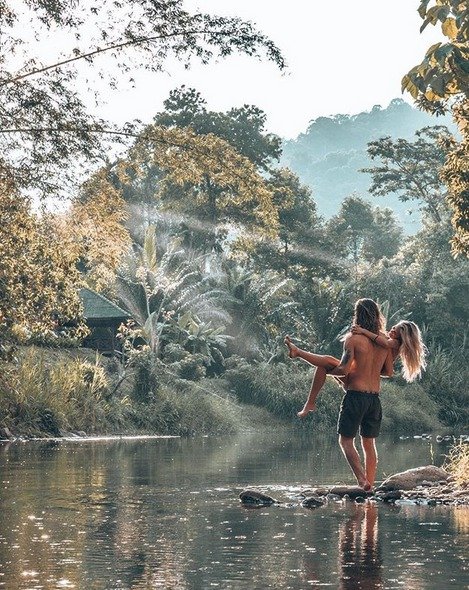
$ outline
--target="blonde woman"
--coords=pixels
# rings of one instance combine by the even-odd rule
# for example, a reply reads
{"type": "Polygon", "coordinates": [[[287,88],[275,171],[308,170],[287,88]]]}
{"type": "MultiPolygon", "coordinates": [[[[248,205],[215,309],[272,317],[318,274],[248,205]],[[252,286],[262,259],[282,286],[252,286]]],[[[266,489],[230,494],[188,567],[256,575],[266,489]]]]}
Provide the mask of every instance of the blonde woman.
{"type": "Polygon", "coordinates": [[[420,329],[414,322],[406,320],[402,320],[392,327],[387,334],[379,333],[377,334],[358,325],[354,324],[352,328],[352,333],[364,335],[380,346],[392,350],[394,361],[398,356],[401,358],[403,370],[403,377],[407,382],[411,382],[420,377],[422,372],[426,367],[426,348],[422,340],[420,329]]]}

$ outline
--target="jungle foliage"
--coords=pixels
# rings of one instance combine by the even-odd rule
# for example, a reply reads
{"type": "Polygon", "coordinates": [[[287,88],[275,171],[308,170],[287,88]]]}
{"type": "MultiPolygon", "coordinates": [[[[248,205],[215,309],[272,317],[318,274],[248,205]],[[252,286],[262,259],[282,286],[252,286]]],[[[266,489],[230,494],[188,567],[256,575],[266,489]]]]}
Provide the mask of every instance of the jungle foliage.
{"type": "MultiPolygon", "coordinates": [[[[281,139],[267,132],[265,113],[250,104],[215,113],[194,88],[175,88],[151,124],[117,130],[91,118],[73,91],[77,64],[93,66],[100,55],[115,49],[116,64],[130,75],[125,55],[148,58],[148,67],[160,70],[170,54],[187,61],[242,51],[252,56],[264,52],[282,68],[283,60],[273,44],[243,21],[183,12],[180,1],[131,0],[108,22],[96,22],[99,45],[81,39],[80,3],[28,3],[44,34],[57,23],[76,35],[77,48],[49,66],[35,60],[12,72],[3,56],[0,92],[6,92],[0,165],[0,208],[7,222],[0,227],[0,321],[3,351],[2,413],[4,424],[18,429],[24,416],[33,431],[57,432],[65,428],[92,430],[123,428],[127,419],[133,428],[165,432],[222,431],[224,407],[255,402],[280,417],[294,417],[311,377],[309,369],[286,359],[283,337],[288,333],[302,347],[340,356],[340,337],[349,329],[355,299],[367,296],[380,301],[390,322],[409,317],[421,326],[430,352],[428,370],[420,384],[409,390],[398,376],[388,387],[395,430],[467,425],[467,340],[469,261],[452,255],[450,243],[463,226],[455,224],[454,201],[466,190],[463,148],[444,126],[426,126],[410,138],[368,138],[370,193],[388,203],[389,195],[415,203],[421,218],[421,230],[407,238],[392,208],[377,205],[354,189],[344,194],[334,215],[327,221],[319,214],[314,194],[293,171],[280,165],[281,139]],[[133,320],[119,329],[120,347],[111,366],[72,358],[69,372],[44,364],[33,384],[36,353],[17,355],[11,345],[73,345],[85,332],[77,291],[82,284],[97,290],[128,311],[133,320]],[[63,213],[33,210],[31,197],[58,197],[65,192],[71,204],[63,213]],[[105,153],[104,134],[125,138],[120,154],[97,161],[105,153]],[[130,12],[141,15],[137,29],[121,29],[121,18],[130,12]],[[76,162],[86,164],[86,176],[78,189],[72,190],[76,162]],[[404,420],[414,402],[410,392],[423,408],[404,420]],[[199,405],[209,418],[200,421],[192,410],[199,405]]],[[[2,20],[11,49],[27,56],[15,35],[20,17],[3,2],[2,20]]],[[[322,396],[322,426],[329,426],[336,412],[339,390],[331,382],[322,396]]],[[[330,130],[329,119],[313,123],[330,130]]],[[[227,410],[227,423],[240,425],[227,410]]],[[[350,125],[350,117],[333,124],[350,125]]],[[[454,109],[464,109],[464,100],[454,109]]]]}

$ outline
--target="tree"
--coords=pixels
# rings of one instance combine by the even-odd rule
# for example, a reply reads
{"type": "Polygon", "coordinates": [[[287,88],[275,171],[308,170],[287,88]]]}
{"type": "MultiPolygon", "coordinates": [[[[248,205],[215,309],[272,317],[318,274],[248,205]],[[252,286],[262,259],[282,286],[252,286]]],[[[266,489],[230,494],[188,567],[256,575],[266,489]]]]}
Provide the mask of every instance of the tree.
{"type": "Polygon", "coordinates": [[[441,23],[442,34],[448,39],[446,43],[436,43],[429,48],[422,62],[410,70],[402,79],[402,89],[409,92],[421,108],[437,114],[444,112],[452,105],[453,114],[462,136],[461,143],[454,140],[447,143],[449,149],[446,161],[442,171],[442,177],[449,189],[448,201],[453,211],[453,219],[454,235],[452,239],[453,250],[456,255],[462,253],[469,256],[469,174],[468,170],[469,136],[469,8],[467,3],[460,0],[420,0],[419,13],[423,21],[420,31],[424,30],[428,24],[434,25],[441,23]]]}
{"type": "Polygon", "coordinates": [[[396,219],[394,212],[388,208],[383,208],[375,207],[373,214],[373,223],[369,230],[363,243],[362,252],[363,257],[370,262],[375,263],[384,258],[392,258],[398,251],[402,241],[402,229],[396,219]]]}
{"type": "Polygon", "coordinates": [[[390,137],[381,138],[368,144],[368,153],[372,160],[378,160],[381,165],[361,170],[372,175],[372,184],[370,188],[370,193],[377,196],[385,196],[396,192],[402,202],[413,201],[419,202],[419,208],[436,222],[441,222],[447,210],[445,200],[446,190],[440,176],[440,171],[447,155],[442,141],[447,141],[451,136],[446,127],[436,126],[424,128],[416,132],[417,140],[413,142],[403,139],[394,140],[390,137]]]}
{"type": "MultiPolygon", "coordinates": [[[[180,241],[172,240],[162,252],[158,246],[155,226],[149,226],[146,231],[143,245],[134,244],[133,251],[127,254],[117,272],[116,287],[118,298],[131,315],[137,327],[135,334],[146,343],[154,356],[160,356],[162,341],[165,339],[187,344],[189,336],[209,339],[221,336],[220,326],[209,326],[204,322],[207,308],[214,310],[217,300],[220,296],[219,290],[209,288],[202,273],[200,261],[190,260],[181,247],[180,241]]],[[[212,313],[212,320],[216,314],[212,313]]]]}
{"type": "Polygon", "coordinates": [[[164,102],[165,110],[157,114],[154,118],[154,124],[166,127],[190,127],[199,135],[213,134],[228,142],[236,151],[250,160],[254,165],[263,170],[267,170],[272,162],[279,159],[281,152],[281,138],[265,131],[266,115],[262,110],[253,105],[245,105],[240,108],[233,108],[225,113],[206,110],[206,100],[194,89],[183,86],[170,92],[168,99],[164,102]]]}
{"type": "Polygon", "coordinates": [[[61,216],[57,221],[56,230],[62,240],[68,240],[69,246],[75,248],[78,261],[78,266],[88,286],[100,292],[112,293],[116,271],[121,262],[123,256],[132,244],[129,232],[125,226],[128,215],[125,202],[122,197],[120,192],[111,182],[108,177],[108,169],[104,168],[96,172],[82,185],[78,197],[72,201],[72,205],[65,215],[61,216]]]}
{"type": "Polygon", "coordinates": [[[370,203],[356,195],[352,195],[343,200],[338,214],[329,221],[328,225],[330,234],[335,237],[336,247],[339,246],[346,255],[351,257],[356,268],[360,260],[362,248],[366,237],[372,226],[374,221],[373,214],[373,209],[370,203]]]}
{"type": "Polygon", "coordinates": [[[147,173],[149,165],[154,166],[162,172],[154,199],[160,200],[162,213],[181,217],[186,224],[192,224],[206,236],[203,246],[205,251],[218,248],[230,229],[236,229],[242,233],[248,227],[253,237],[257,233],[274,237],[278,228],[278,215],[271,190],[252,162],[240,154],[227,142],[212,134],[198,135],[190,128],[176,128],[166,129],[151,125],[140,136],[130,151],[127,159],[119,162],[116,168],[124,185],[138,183],[147,173]]]}
{"type": "Polygon", "coordinates": [[[5,165],[11,168],[16,187],[34,189],[42,195],[65,193],[76,176],[76,162],[88,165],[100,154],[103,134],[124,140],[126,136],[135,134],[135,128],[128,126],[121,130],[92,116],[76,91],[76,85],[88,77],[88,92],[93,93],[93,77],[105,79],[112,89],[122,81],[132,84],[135,70],[142,68],[157,72],[163,70],[169,57],[175,57],[189,66],[194,57],[206,63],[213,58],[226,56],[238,52],[253,56],[265,55],[282,69],[285,65],[277,46],[251,24],[240,19],[219,17],[200,13],[192,14],[183,9],[183,0],[129,0],[125,2],[106,0],[100,2],[82,0],[58,2],[54,0],[38,0],[22,3],[19,9],[9,0],[0,2],[0,25],[2,33],[2,53],[0,57],[0,145],[5,165]],[[63,34],[57,46],[63,48],[48,62],[41,58],[41,49],[51,34],[57,35],[58,29],[63,34]]]}
{"type": "Polygon", "coordinates": [[[80,282],[76,266],[76,257],[74,249],[68,248],[66,243],[58,239],[52,229],[49,217],[39,218],[32,213],[28,200],[19,193],[12,180],[0,167],[0,208],[2,212],[2,222],[0,226],[0,333],[3,341],[24,342],[54,338],[58,322],[63,325],[71,323],[76,327],[69,334],[74,335],[86,334],[80,322],[81,316],[81,306],[78,294],[80,282]]]}
{"type": "Polygon", "coordinates": [[[447,200],[453,212],[452,221],[454,232],[452,239],[453,251],[455,255],[464,254],[469,257],[469,99],[455,106],[453,112],[462,132],[463,139],[459,142],[454,138],[448,139],[446,143],[447,157],[444,165],[441,170],[441,177],[448,189],[447,200]]]}
{"type": "Polygon", "coordinates": [[[418,12],[423,21],[420,33],[430,24],[434,25],[441,23],[442,34],[448,39],[446,43],[436,43],[428,49],[422,62],[410,70],[402,79],[402,89],[408,91],[423,109],[438,113],[444,111],[450,103],[451,98],[461,96],[469,97],[469,8],[466,2],[459,0],[421,0],[418,12]]]}
{"type": "Polygon", "coordinates": [[[273,169],[267,184],[273,195],[273,202],[278,211],[279,223],[278,238],[274,240],[270,239],[259,240],[250,256],[255,266],[262,269],[274,269],[281,272],[286,276],[294,276],[303,273],[307,270],[316,271],[321,268],[325,275],[330,268],[329,260],[323,260],[324,246],[321,234],[321,219],[317,216],[316,206],[309,188],[301,184],[297,176],[287,168],[273,169]]]}

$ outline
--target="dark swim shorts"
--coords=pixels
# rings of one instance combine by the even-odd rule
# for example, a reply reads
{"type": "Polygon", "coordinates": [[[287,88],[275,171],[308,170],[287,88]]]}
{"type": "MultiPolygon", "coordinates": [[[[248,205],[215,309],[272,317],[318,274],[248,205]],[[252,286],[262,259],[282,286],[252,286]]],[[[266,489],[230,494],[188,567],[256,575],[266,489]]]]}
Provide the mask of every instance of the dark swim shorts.
{"type": "Polygon", "coordinates": [[[352,438],[355,437],[359,429],[361,437],[370,438],[376,438],[379,434],[382,416],[381,402],[377,393],[348,390],[342,400],[338,421],[337,432],[343,436],[352,438]]]}

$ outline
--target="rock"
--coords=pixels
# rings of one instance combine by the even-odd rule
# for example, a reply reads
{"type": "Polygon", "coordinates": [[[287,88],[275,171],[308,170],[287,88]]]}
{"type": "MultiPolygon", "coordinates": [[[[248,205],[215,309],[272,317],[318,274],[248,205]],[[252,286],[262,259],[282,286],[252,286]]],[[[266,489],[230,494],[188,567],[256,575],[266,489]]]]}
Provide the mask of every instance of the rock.
{"type": "MultiPolygon", "coordinates": [[[[329,501],[340,501],[342,497],[336,494],[329,493],[326,495],[326,499],[329,501]]],[[[344,495],[343,497],[345,497],[344,495]]]]}
{"type": "Polygon", "coordinates": [[[309,496],[304,499],[301,503],[302,506],[308,508],[316,508],[324,505],[325,501],[321,498],[318,496],[309,496]]]}
{"type": "Polygon", "coordinates": [[[383,491],[400,490],[409,490],[413,489],[424,482],[438,482],[442,480],[447,480],[449,474],[444,469],[431,465],[412,469],[392,475],[384,481],[378,489],[383,491]]]}
{"type": "Polygon", "coordinates": [[[308,489],[301,491],[301,495],[306,496],[311,496],[309,495],[318,496],[325,496],[329,493],[329,489],[324,487],[320,487],[316,488],[308,489]]]}
{"type": "Polygon", "coordinates": [[[435,499],[430,499],[429,501],[428,499],[427,505],[430,506],[436,506],[437,504],[437,500],[435,499]]]}
{"type": "Polygon", "coordinates": [[[469,499],[469,490],[465,489],[461,490],[456,490],[453,492],[453,496],[458,497],[468,497],[469,499]]]}
{"type": "Polygon", "coordinates": [[[337,495],[341,497],[348,495],[352,499],[353,499],[359,496],[363,496],[364,497],[372,495],[374,493],[371,491],[366,491],[362,488],[357,486],[337,486],[330,488],[329,493],[337,495]]]}
{"type": "Polygon", "coordinates": [[[13,435],[8,427],[4,427],[0,428],[0,439],[9,440],[13,438],[14,438],[13,435]]]}
{"type": "Polygon", "coordinates": [[[392,491],[380,493],[377,493],[376,496],[378,499],[384,502],[393,502],[402,498],[402,492],[399,490],[394,490],[392,491]]]}
{"type": "Polygon", "coordinates": [[[270,505],[278,502],[273,498],[257,490],[253,489],[247,489],[242,491],[239,495],[240,500],[244,504],[270,505]]]}

